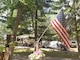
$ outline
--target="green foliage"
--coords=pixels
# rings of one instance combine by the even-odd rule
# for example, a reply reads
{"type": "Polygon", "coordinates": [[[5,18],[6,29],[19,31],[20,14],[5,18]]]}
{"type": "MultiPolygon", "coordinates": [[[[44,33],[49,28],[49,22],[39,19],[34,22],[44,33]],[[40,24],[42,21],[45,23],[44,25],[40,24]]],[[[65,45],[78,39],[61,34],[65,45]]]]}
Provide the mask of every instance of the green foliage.
{"type": "Polygon", "coordinates": [[[14,42],[10,42],[9,45],[11,48],[15,46],[15,43],[14,42]]]}
{"type": "Polygon", "coordinates": [[[0,22],[0,40],[4,40],[4,37],[7,32],[7,27],[6,29],[7,25],[7,24],[0,22]]]}
{"type": "MultiPolygon", "coordinates": [[[[22,19],[20,20],[22,20],[19,25],[18,28],[19,28],[18,33],[19,34],[25,34],[23,33],[27,34],[30,33],[28,34],[32,34],[34,30],[34,28],[35,24],[34,26],[35,18],[35,9],[38,8],[38,39],[40,36],[47,27],[50,21],[50,20],[54,19],[54,18],[60,10],[62,6],[63,5],[67,2],[64,0],[65,1],[60,0],[54,1],[56,0],[50,0],[48,1],[52,4],[51,5],[44,3],[46,2],[42,0],[38,0],[38,7],[35,2],[37,1],[35,0],[2,0],[0,3],[0,5],[4,4],[5,5],[0,11],[0,13],[3,9],[3,11],[11,9],[10,10],[10,11],[7,16],[7,21],[8,27],[7,25],[8,31],[9,32],[13,33],[12,32],[12,26],[13,28],[15,18],[17,14],[17,10],[19,6],[19,3],[23,5],[22,14],[22,19]],[[52,9],[52,11],[50,13],[46,14],[44,14],[43,9],[43,7],[48,7],[46,8],[51,7],[52,9]]],[[[74,16],[74,13],[80,15],[79,12],[79,10],[80,6],[79,8],[80,2],[76,2],[76,5],[75,6],[73,5],[67,8],[65,12],[65,14],[70,13],[71,14],[70,18],[66,20],[67,24],[70,28],[69,34],[71,39],[74,39],[76,37],[75,28],[75,20],[73,16],[74,16]],[[76,10],[75,8],[76,6],[76,10]]],[[[54,32],[56,31],[51,31],[54,29],[50,28],[49,29],[45,34],[45,37],[49,37],[49,38],[54,39],[59,39],[58,35],[54,32]],[[50,33],[47,33],[48,32],[50,33]],[[58,37],[55,37],[56,36],[58,37]]],[[[80,26],[79,28],[80,23],[78,21],[78,28],[76,29],[80,30],[80,26]]],[[[47,38],[45,38],[47,39],[49,39],[47,38]]]]}
{"type": "Polygon", "coordinates": [[[4,51],[4,47],[2,46],[0,46],[0,52],[3,52],[4,51]]]}
{"type": "MultiPolygon", "coordinates": [[[[73,1],[71,0],[72,1],[72,6],[69,7],[69,8],[67,9],[67,13],[70,14],[68,17],[67,21],[66,21],[68,26],[69,26],[69,35],[70,35],[70,38],[72,40],[77,38],[76,35],[77,35],[76,31],[78,31],[80,23],[78,22],[79,20],[78,18],[80,17],[80,15],[79,15],[79,9],[80,7],[79,6],[80,5],[80,1],[77,2],[75,0],[73,1]],[[78,16],[78,18],[76,16],[78,16]],[[77,30],[76,30],[77,27],[77,30]]],[[[79,34],[79,33],[78,34],[79,34]]]]}

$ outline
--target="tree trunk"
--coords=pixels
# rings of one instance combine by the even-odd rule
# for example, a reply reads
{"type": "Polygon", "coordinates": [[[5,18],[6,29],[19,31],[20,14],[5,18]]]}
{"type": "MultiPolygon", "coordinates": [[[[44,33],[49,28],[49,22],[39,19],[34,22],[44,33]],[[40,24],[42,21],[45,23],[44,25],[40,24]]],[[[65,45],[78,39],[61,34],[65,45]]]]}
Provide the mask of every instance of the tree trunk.
{"type": "Polygon", "coordinates": [[[17,15],[15,19],[14,25],[13,28],[13,39],[11,40],[15,41],[16,39],[17,32],[19,23],[20,23],[22,16],[22,8],[23,8],[21,3],[20,3],[18,8],[17,15]]]}
{"type": "MultiPolygon", "coordinates": [[[[17,32],[19,23],[20,23],[22,16],[22,10],[23,6],[22,8],[22,3],[19,3],[18,11],[17,12],[17,16],[16,16],[13,28],[13,36],[12,40],[13,44],[16,39],[17,32]]],[[[14,47],[11,47],[11,54],[9,60],[12,60],[13,53],[14,49],[14,47]]]]}
{"type": "MultiPolygon", "coordinates": [[[[80,30],[78,30],[78,40],[79,44],[78,42],[78,48],[79,60],[80,60],[80,37],[79,33],[80,35],[80,30]]],[[[80,20],[79,18],[78,24],[79,22],[79,27],[80,25],[79,21],[80,21],[80,20]]]]}
{"type": "Polygon", "coordinates": [[[79,60],[80,60],[80,37],[79,39],[78,48],[79,60]]]}
{"type": "Polygon", "coordinates": [[[78,52],[79,60],[80,60],[80,39],[79,41],[80,38],[79,37],[77,27],[78,29],[78,22],[76,20],[75,24],[76,28],[76,38],[78,45],[78,52]]]}
{"type": "Polygon", "coordinates": [[[35,15],[35,41],[37,41],[37,22],[38,16],[37,12],[38,8],[37,10],[38,1],[36,0],[36,4],[35,2],[36,6],[35,15]]]}
{"type": "Polygon", "coordinates": [[[76,38],[78,45],[78,56],[79,60],[80,60],[80,45],[79,34],[78,36],[79,32],[78,34],[78,28],[77,30],[78,26],[78,22],[75,17],[75,28],[76,34],[76,38]]]}
{"type": "Polygon", "coordinates": [[[77,3],[76,0],[73,0],[73,7],[75,12],[73,13],[75,16],[74,15],[75,25],[76,37],[76,38],[78,45],[78,59],[80,60],[80,45],[79,34],[78,36],[79,32],[78,34],[78,28],[77,30],[78,26],[78,21],[76,19],[76,15],[75,11],[76,13],[76,8],[75,8],[77,3]]]}

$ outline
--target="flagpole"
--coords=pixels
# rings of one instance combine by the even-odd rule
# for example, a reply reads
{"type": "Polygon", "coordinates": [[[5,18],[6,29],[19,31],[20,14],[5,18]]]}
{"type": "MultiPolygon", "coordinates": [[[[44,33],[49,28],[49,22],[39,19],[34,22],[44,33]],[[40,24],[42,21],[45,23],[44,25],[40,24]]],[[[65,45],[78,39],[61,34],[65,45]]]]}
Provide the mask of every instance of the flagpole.
{"type": "Polygon", "coordinates": [[[37,42],[41,41],[40,40],[43,36],[50,26],[50,23],[41,35],[37,42]]]}

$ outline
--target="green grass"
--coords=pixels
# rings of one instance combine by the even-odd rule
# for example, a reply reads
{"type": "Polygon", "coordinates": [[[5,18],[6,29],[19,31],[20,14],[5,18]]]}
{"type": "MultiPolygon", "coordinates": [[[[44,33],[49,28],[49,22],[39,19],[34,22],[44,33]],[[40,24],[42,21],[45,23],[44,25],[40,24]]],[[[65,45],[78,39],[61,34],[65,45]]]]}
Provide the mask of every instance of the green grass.
{"type": "Polygon", "coordinates": [[[48,51],[50,52],[45,51],[43,52],[47,55],[45,56],[51,57],[55,57],[68,58],[78,58],[78,54],[76,53],[69,52],[65,52],[61,51],[63,52],[59,51],[61,52],[57,51],[48,51]]]}
{"type": "MultiPolygon", "coordinates": [[[[63,51],[55,51],[47,49],[41,49],[46,56],[47,57],[55,57],[68,58],[78,58],[78,53],[77,52],[73,52],[63,51]]],[[[32,48],[29,48],[25,49],[16,49],[14,50],[14,54],[18,54],[22,56],[27,56],[32,53],[34,49],[32,48]]],[[[5,48],[2,46],[0,46],[0,52],[3,52],[5,48]]]]}
{"type": "Polygon", "coordinates": [[[33,52],[34,51],[28,50],[16,50],[15,49],[14,54],[19,54],[24,56],[25,54],[27,56],[33,52]]]}
{"type": "MultiPolygon", "coordinates": [[[[78,53],[74,52],[61,51],[50,51],[42,50],[43,52],[46,56],[47,57],[54,57],[67,58],[78,58],[78,53]]],[[[22,49],[24,50],[20,49],[22,50],[15,50],[14,53],[16,54],[20,54],[24,56],[26,55],[27,56],[33,52],[33,48],[32,50],[30,49],[22,49]]]]}
{"type": "MultiPolygon", "coordinates": [[[[78,53],[77,52],[73,52],[63,51],[55,51],[47,49],[41,49],[46,56],[47,57],[55,57],[68,58],[78,58],[78,53]]],[[[16,49],[14,50],[14,54],[18,54],[22,56],[27,56],[32,53],[34,49],[32,48],[29,48],[25,49],[16,49]]],[[[2,46],[0,46],[0,52],[3,52],[5,48],[2,46]]]]}

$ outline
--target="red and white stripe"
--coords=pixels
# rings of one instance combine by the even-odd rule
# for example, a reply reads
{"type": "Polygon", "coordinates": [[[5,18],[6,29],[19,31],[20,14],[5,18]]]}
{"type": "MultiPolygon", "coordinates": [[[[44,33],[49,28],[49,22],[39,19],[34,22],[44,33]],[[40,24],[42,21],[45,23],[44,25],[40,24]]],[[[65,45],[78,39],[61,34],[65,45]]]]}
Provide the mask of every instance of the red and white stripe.
{"type": "Polygon", "coordinates": [[[65,28],[61,25],[59,21],[55,18],[51,23],[51,27],[52,25],[53,29],[55,29],[55,30],[59,35],[61,37],[62,41],[66,46],[68,48],[70,48],[69,39],[68,33],[67,32],[65,28]]]}

